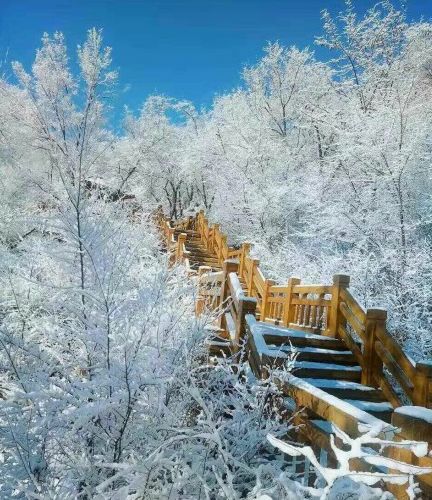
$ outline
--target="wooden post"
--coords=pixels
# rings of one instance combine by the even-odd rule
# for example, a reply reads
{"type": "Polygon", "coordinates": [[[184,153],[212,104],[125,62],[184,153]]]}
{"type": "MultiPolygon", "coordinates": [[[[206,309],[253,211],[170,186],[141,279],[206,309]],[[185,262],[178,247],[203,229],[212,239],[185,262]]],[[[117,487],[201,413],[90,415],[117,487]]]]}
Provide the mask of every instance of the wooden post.
{"type": "Polygon", "coordinates": [[[300,278],[295,277],[291,277],[288,281],[288,287],[286,299],[285,304],[284,302],[283,307],[282,326],[288,327],[289,324],[294,322],[295,311],[295,307],[292,306],[293,289],[295,286],[300,284],[301,282],[300,278]]]}
{"type": "MultiPolygon", "coordinates": [[[[233,260],[226,260],[223,264],[223,272],[220,297],[220,302],[222,309],[226,306],[226,302],[230,294],[229,279],[229,273],[238,271],[238,263],[233,260]]],[[[226,320],[223,310],[219,318],[219,327],[226,331],[227,329],[226,320]]]]}
{"type": "Polygon", "coordinates": [[[245,259],[249,254],[251,246],[251,244],[247,242],[246,242],[242,244],[241,249],[240,265],[239,270],[239,277],[242,278],[244,274],[244,271],[245,259]]]}
{"type": "Polygon", "coordinates": [[[381,374],[383,370],[383,364],[375,349],[375,344],[379,330],[385,334],[386,328],[387,311],[383,309],[367,309],[365,323],[365,337],[363,351],[364,366],[362,370],[362,374],[361,383],[365,385],[378,387],[381,374]]]}
{"type": "Polygon", "coordinates": [[[235,340],[234,351],[238,351],[242,345],[246,332],[246,315],[250,314],[254,316],[256,312],[257,300],[254,298],[245,296],[239,299],[237,322],[236,327],[236,336],[235,340]]]}
{"type": "Polygon", "coordinates": [[[425,361],[421,362],[416,362],[416,369],[417,375],[415,383],[414,398],[413,404],[423,406],[427,408],[432,408],[432,399],[431,395],[432,385],[432,361],[425,361]]]}
{"type": "Polygon", "coordinates": [[[187,234],[185,233],[180,233],[178,236],[177,244],[176,261],[181,262],[183,262],[184,255],[183,252],[183,247],[185,244],[187,238],[187,234]]]}
{"type": "Polygon", "coordinates": [[[213,252],[214,252],[215,245],[217,234],[219,233],[220,225],[221,224],[214,224],[212,227],[212,233],[211,244],[209,250],[213,252]]]}
{"type": "Polygon", "coordinates": [[[252,261],[251,270],[248,283],[247,284],[247,291],[249,296],[252,296],[253,288],[254,275],[256,267],[258,267],[260,261],[258,260],[260,259],[251,259],[252,261]]]}
{"type": "Polygon", "coordinates": [[[268,308],[268,303],[269,289],[273,286],[274,286],[276,282],[274,280],[270,279],[266,279],[264,283],[264,288],[262,297],[261,302],[260,319],[261,321],[265,321],[268,308]]]}
{"type": "Polygon", "coordinates": [[[219,263],[221,264],[227,259],[227,255],[225,255],[225,250],[227,247],[227,235],[225,234],[221,234],[220,236],[219,263]]]}
{"type": "Polygon", "coordinates": [[[338,337],[338,333],[339,325],[343,322],[343,318],[341,313],[339,309],[340,299],[340,293],[341,289],[349,287],[350,277],[346,275],[334,275],[333,278],[332,296],[331,301],[330,317],[328,321],[327,328],[323,335],[334,337],[338,337]]]}

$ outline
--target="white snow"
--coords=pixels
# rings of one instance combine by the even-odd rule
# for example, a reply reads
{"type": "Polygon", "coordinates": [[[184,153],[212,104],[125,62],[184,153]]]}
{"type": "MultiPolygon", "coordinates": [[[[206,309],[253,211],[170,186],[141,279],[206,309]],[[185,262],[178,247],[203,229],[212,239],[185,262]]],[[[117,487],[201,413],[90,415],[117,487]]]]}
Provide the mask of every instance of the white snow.
{"type": "Polygon", "coordinates": [[[245,297],[245,294],[243,290],[237,274],[233,272],[232,271],[229,275],[231,287],[233,289],[235,298],[237,301],[245,297]]]}
{"type": "Polygon", "coordinates": [[[395,409],[395,413],[405,415],[419,419],[424,421],[432,425],[432,409],[428,409],[423,407],[417,406],[403,406],[395,409]]]}
{"type": "Polygon", "coordinates": [[[368,412],[384,412],[394,410],[391,404],[387,402],[374,402],[359,400],[354,400],[346,399],[345,401],[359,408],[368,412]]]}
{"type": "Polygon", "coordinates": [[[328,379],[303,378],[305,381],[316,387],[326,389],[336,388],[347,389],[351,389],[365,391],[372,391],[376,389],[359,383],[349,381],[328,379]]]}
{"type": "Polygon", "coordinates": [[[361,371],[361,366],[354,366],[339,364],[329,363],[325,363],[306,361],[295,362],[295,368],[312,369],[332,370],[332,371],[336,370],[338,371],[342,370],[346,371],[357,372],[361,371]]]}

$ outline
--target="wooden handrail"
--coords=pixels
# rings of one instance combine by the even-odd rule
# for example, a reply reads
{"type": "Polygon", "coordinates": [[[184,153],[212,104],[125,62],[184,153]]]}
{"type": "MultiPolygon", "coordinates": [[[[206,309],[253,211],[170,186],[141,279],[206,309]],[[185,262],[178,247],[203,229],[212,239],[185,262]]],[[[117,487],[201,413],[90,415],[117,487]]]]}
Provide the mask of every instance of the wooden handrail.
{"type": "Polygon", "coordinates": [[[401,398],[394,390],[386,375],[388,372],[396,380],[405,394],[414,404],[432,407],[432,364],[424,363],[414,363],[403,351],[386,329],[386,312],[378,309],[365,310],[349,291],[349,276],[335,275],[332,285],[314,284],[301,284],[298,278],[292,278],[287,285],[276,284],[273,280],[267,279],[259,266],[259,260],[250,256],[251,243],[243,243],[239,249],[229,247],[227,243],[227,235],[222,232],[219,224],[208,226],[208,221],[201,210],[196,216],[196,226],[205,242],[204,228],[210,227],[214,237],[214,250],[221,266],[227,258],[236,258],[238,262],[237,274],[246,293],[257,300],[257,311],[262,321],[267,321],[302,330],[342,338],[351,350],[363,369],[363,382],[382,389],[394,406],[401,405],[401,398]]]}
{"type": "MultiPolygon", "coordinates": [[[[349,276],[335,274],[332,285],[320,284],[302,284],[298,278],[291,278],[285,286],[265,277],[259,266],[259,260],[250,256],[251,244],[246,242],[237,248],[229,246],[227,235],[222,232],[219,224],[210,224],[202,210],[194,217],[175,224],[158,212],[156,219],[164,238],[167,250],[175,260],[188,264],[188,253],[185,246],[187,233],[180,233],[176,241],[174,236],[175,230],[187,230],[193,227],[197,232],[201,242],[211,255],[215,255],[220,267],[225,268],[225,262],[230,259],[229,271],[237,274],[238,282],[245,292],[245,296],[255,299],[257,314],[261,320],[309,332],[342,338],[353,353],[362,370],[362,382],[367,385],[381,388],[388,399],[395,406],[400,406],[402,399],[387,378],[388,373],[396,380],[401,389],[414,404],[432,408],[432,363],[414,363],[391,336],[386,327],[386,312],[380,309],[364,309],[349,291],[349,276]]],[[[208,300],[201,301],[201,310],[204,304],[220,307],[230,296],[230,284],[226,275],[222,287],[222,294],[217,302],[208,300]]],[[[239,304],[233,303],[233,316],[238,315],[239,304]]],[[[227,328],[225,319],[221,319],[222,327],[227,328]]]]}
{"type": "MultiPolygon", "coordinates": [[[[279,342],[278,338],[266,333],[266,339],[258,332],[261,328],[273,331],[274,326],[262,324],[268,322],[303,331],[342,339],[361,368],[361,384],[380,388],[386,400],[396,408],[403,405],[407,398],[415,405],[432,408],[432,362],[413,362],[386,329],[387,312],[382,309],[364,309],[349,290],[350,278],[345,275],[334,275],[332,284],[302,284],[299,278],[290,278],[287,284],[279,284],[266,277],[259,266],[259,260],[251,257],[251,244],[243,243],[239,248],[229,246],[227,235],[222,232],[219,224],[210,225],[202,210],[193,218],[174,223],[159,213],[156,219],[172,262],[181,262],[189,267],[186,245],[191,229],[194,239],[200,241],[199,254],[208,253],[212,263],[216,260],[222,272],[213,272],[209,265],[198,268],[196,313],[215,312],[218,319],[217,339],[229,346],[227,352],[237,358],[244,353],[240,348],[245,345],[250,367],[257,378],[268,378],[271,368],[284,362],[280,351],[267,348],[266,342],[279,342]]],[[[401,439],[392,434],[395,429],[346,401],[331,395],[291,373],[279,371],[273,379],[282,391],[294,401],[298,410],[306,409],[305,418],[309,415],[317,415],[337,425],[351,436],[359,433],[359,423],[373,425],[381,423],[392,442],[401,439]]],[[[393,414],[392,421],[406,433],[418,423],[408,424],[401,407],[401,414],[393,414]]],[[[417,464],[418,456],[406,455],[406,463],[417,464]]],[[[431,457],[422,457],[425,466],[432,465],[431,457]]],[[[424,484],[432,489],[432,478],[428,478],[424,484]]],[[[327,339],[328,342],[339,344],[339,340],[327,339]]],[[[423,435],[416,433],[416,439],[421,439],[423,435]]],[[[323,438],[329,444],[326,434],[323,438]]],[[[307,431],[314,428],[309,425],[307,431]]]]}

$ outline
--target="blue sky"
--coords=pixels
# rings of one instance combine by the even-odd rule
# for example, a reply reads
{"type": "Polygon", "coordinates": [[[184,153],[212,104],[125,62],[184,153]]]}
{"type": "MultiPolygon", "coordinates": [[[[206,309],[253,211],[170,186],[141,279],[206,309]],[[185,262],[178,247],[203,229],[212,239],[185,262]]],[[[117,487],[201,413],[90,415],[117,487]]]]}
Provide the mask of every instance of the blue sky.
{"type": "MultiPolygon", "coordinates": [[[[65,34],[72,57],[77,43],[83,41],[87,29],[94,26],[103,28],[106,43],[113,47],[113,64],[120,72],[118,91],[115,104],[118,110],[126,105],[136,111],[149,93],[161,93],[181,99],[191,99],[198,107],[210,105],[214,95],[230,90],[239,84],[241,68],[258,60],[267,41],[279,41],[286,45],[313,46],[314,36],[321,33],[320,10],[326,8],[336,14],[343,6],[343,0],[72,0],[0,0],[0,56],[3,60],[7,51],[9,61],[19,60],[29,67],[43,32],[61,31],[65,34]]],[[[432,2],[428,0],[409,0],[408,5],[409,18],[417,19],[422,15],[427,19],[432,18],[432,2]]],[[[374,4],[373,0],[356,0],[356,4],[361,11],[374,4]]]]}

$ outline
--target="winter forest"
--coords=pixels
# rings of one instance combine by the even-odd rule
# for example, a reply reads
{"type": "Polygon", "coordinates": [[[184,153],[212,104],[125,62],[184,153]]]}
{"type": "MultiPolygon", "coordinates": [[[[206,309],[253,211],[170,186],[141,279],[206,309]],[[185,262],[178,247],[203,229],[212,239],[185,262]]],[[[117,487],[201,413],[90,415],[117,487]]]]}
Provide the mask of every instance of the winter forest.
{"type": "Polygon", "coordinates": [[[214,365],[209,361],[205,343],[211,316],[194,316],[196,287],[181,265],[169,266],[153,216],[158,206],[174,221],[203,209],[211,221],[220,223],[234,244],[248,241],[267,276],[283,283],[297,275],[306,283],[330,283],[334,273],[351,275],[351,291],[365,307],[382,307],[388,311],[388,330],[415,362],[432,357],[432,22],[408,20],[403,10],[386,0],[359,16],[350,0],[338,16],[322,11],[322,31],[310,44],[326,48],[327,60],[317,59],[313,50],[267,43],[257,64],[242,69],[242,86],[215,98],[211,109],[197,109],[192,103],[161,95],[148,96],[140,110],[125,110],[121,131],[116,133],[107,118],[116,89],[115,50],[106,46],[102,30],[91,28],[78,48],[68,46],[62,33],[43,34],[31,68],[17,62],[2,64],[0,78],[0,262],[0,498],[63,499],[319,499],[391,499],[393,495],[372,482],[352,478],[343,452],[337,475],[316,462],[317,482],[311,487],[287,466],[290,446],[281,439],[295,423],[281,417],[268,403],[272,385],[254,379],[245,366],[234,370],[226,359],[214,365]]]}

